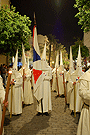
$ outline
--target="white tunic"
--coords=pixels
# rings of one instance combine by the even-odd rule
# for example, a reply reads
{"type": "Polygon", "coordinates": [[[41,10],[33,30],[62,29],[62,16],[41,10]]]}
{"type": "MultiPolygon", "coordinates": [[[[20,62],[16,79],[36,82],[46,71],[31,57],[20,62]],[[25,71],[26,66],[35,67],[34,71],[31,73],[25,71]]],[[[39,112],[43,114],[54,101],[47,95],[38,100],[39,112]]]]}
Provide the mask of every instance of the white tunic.
{"type": "MultiPolygon", "coordinates": [[[[2,104],[5,97],[5,93],[3,85],[2,81],[3,83],[2,78],[0,75],[0,125],[1,127],[2,114],[2,104]]],[[[3,134],[1,135],[4,135],[4,131],[3,129],[3,134]]]]}
{"type": "Polygon", "coordinates": [[[84,72],[79,68],[75,70],[71,75],[71,81],[69,81],[70,89],[71,92],[70,97],[70,110],[74,110],[74,106],[75,104],[74,103],[76,102],[75,111],[76,112],[81,112],[82,104],[82,100],[80,96],[79,95],[79,84],[80,86],[78,79],[82,76],[84,72]],[[75,92],[76,96],[75,102],[74,101],[74,87],[73,82],[76,82],[75,88],[75,92]]]}
{"type": "MultiPolygon", "coordinates": [[[[25,68],[25,74],[26,78],[24,80],[24,104],[32,104],[33,102],[33,98],[31,86],[31,81],[30,83],[31,79],[31,70],[29,68],[25,68]]],[[[23,69],[21,67],[20,71],[23,76],[23,69]]]]}
{"type": "MultiPolygon", "coordinates": [[[[47,71],[43,71],[44,76],[43,87],[43,101],[42,99],[43,103],[43,112],[50,112],[48,111],[52,110],[51,97],[51,90],[50,81],[52,78],[52,73],[51,68],[50,69],[49,67],[47,71]]],[[[39,101],[39,104],[37,106],[37,110],[38,112],[42,112],[41,105],[41,101],[39,101]]]]}
{"type": "Polygon", "coordinates": [[[66,74],[66,85],[67,97],[67,104],[70,104],[70,92],[71,94],[69,82],[70,80],[70,74],[69,70],[66,74]]]}
{"type": "MultiPolygon", "coordinates": [[[[12,73],[11,80],[14,79],[15,85],[13,85],[12,94],[12,114],[17,115],[17,114],[21,114],[22,112],[22,105],[23,95],[22,84],[22,80],[23,82],[21,74],[17,71],[16,70],[14,71],[13,69],[12,73]]],[[[10,88],[8,99],[9,103],[8,106],[9,113],[11,109],[11,90],[10,88]]]]}
{"type": "Polygon", "coordinates": [[[52,91],[56,90],[57,92],[57,88],[56,77],[56,68],[54,68],[52,72],[53,79],[52,86],[52,91]]]}
{"type": "Polygon", "coordinates": [[[89,105],[89,107],[86,106],[82,109],[79,122],[77,131],[77,135],[90,135],[90,69],[86,72],[85,73],[80,79],[80,83],[79,94],[80,95],[82,99],[85,104],[89,105]]]}
{"type": "MultiPolygon", "coordinates": [[[[64,80],[63,80],[63,76],[64,74],[64,78],[65,79],[65,76],[64,69],[62,69],[62,65],[61,67],[59,67],[57,72],[58,80],[59,93],[60,95],[64,94],[64,83],[62,83],[66,80],[64,80]]],[[[58,92],[57,90],[57,94],[58,96],[58,92]]]]}
{"type": "Polygon", "coordinates": [[[33,98],[31,86],[31,81],[30,83],[31,77],[31,70],[27,68],[25,70],[26,77],[24,81],[24,104],[32,104],[33,102],[33,98]]]}
{"type": "Polygon", "coordinates": [[[72,83],[73,82],[69,83],[71,80],[71,74],[74,72],[73,67],[70,67],[69,72],[68,70],[65,76],[66,81],[66,85],[67,97],[67,103],[70,104],[70,99],[71,91],[72,83]]]}

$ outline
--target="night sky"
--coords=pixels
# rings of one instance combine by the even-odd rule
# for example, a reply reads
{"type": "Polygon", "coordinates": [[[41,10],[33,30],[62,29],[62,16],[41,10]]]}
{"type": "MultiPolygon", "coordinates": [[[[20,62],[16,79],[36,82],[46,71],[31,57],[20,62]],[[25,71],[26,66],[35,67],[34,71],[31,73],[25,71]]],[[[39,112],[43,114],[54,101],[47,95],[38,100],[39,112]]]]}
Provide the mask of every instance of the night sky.
{"type": "Polygon", "coordinates": [[[11,5],[12,5],[17,8],[15,9],[22,15],[26,15],[31,18],[30,19],[32,22],[31,27],[31,31],[33,28],[33,24],[34,18],[33,20],[34,13],[34,11],[36,15],[37,29],[38,34],[46,35],[51,34],[55,35],[57,40],[58,38],[59,40],[59,42],[66,46],[67,51],[68,50],[70,45],[73,45],[76,40],[72,38],[77,37],[79,37],[81,40],[83,37],[83,31],[81,30],[81,26],[78,26],[78,18],[76,18],[73,16],[79,11],[72,6],[75,4],[75,0],[11,0],[11,5]]]}

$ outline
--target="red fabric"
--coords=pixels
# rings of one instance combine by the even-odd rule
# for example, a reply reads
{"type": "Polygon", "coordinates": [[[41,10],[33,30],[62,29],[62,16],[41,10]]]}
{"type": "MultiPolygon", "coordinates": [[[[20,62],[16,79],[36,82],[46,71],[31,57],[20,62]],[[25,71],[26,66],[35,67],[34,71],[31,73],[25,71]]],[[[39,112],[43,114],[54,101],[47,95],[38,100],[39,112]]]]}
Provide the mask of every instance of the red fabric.
{"type": "Polygon", "coordinates": [[[34,25],[33,32],[33,48],[34,46],[34,33],[35,27],[34,25]]]}
{"type": "Polygon", "coordinates": [[[39,77],[42,73],[42,71],[41,70],[37,70],[33,69],[33,73],[35,85],[39,77]]]}

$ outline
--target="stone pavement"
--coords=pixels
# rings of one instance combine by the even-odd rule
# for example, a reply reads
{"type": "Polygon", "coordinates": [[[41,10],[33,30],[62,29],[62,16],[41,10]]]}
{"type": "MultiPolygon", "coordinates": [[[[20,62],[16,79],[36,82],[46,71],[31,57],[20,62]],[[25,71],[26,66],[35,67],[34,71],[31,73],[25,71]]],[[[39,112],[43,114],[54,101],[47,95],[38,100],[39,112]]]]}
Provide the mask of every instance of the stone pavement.
{"type": "Polygon", "coordinates": [[[78,117],[74,118],[75,117],[69,114],[71,113],[68,107],[65,113],[64,110],[64,104],[65,98],[60,98],[62,97],[55,98],[56,94],[55,92],[51,92],[52,98],[52,111],[49,116],[42,115],[40,116],[36,116],[37,112],[36,111],[36,105],[37,103],[35,99],[34,100],[34,104],[27,106],[26,105],[23,109],[23,113],[20,115],[16,116],[12,116],[12,118],[9,117],[8,110],[6,112],[5,122],[4,127],[5,135],[76,135],[77,129],[77,118],[78,117]]]}

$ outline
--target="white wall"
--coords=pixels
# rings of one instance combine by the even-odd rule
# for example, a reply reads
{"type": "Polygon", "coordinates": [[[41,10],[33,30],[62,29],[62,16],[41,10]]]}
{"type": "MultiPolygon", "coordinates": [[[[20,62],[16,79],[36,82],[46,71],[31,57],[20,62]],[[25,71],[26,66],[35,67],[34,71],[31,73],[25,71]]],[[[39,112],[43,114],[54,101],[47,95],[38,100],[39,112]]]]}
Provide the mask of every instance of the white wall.
{"type": "Polygon", "coordinates": [[[89,56],[90,54],[90,31],[86,33],[84,33],[84,45],[86,45],[88,47],[89,51],[89,56]]]}

